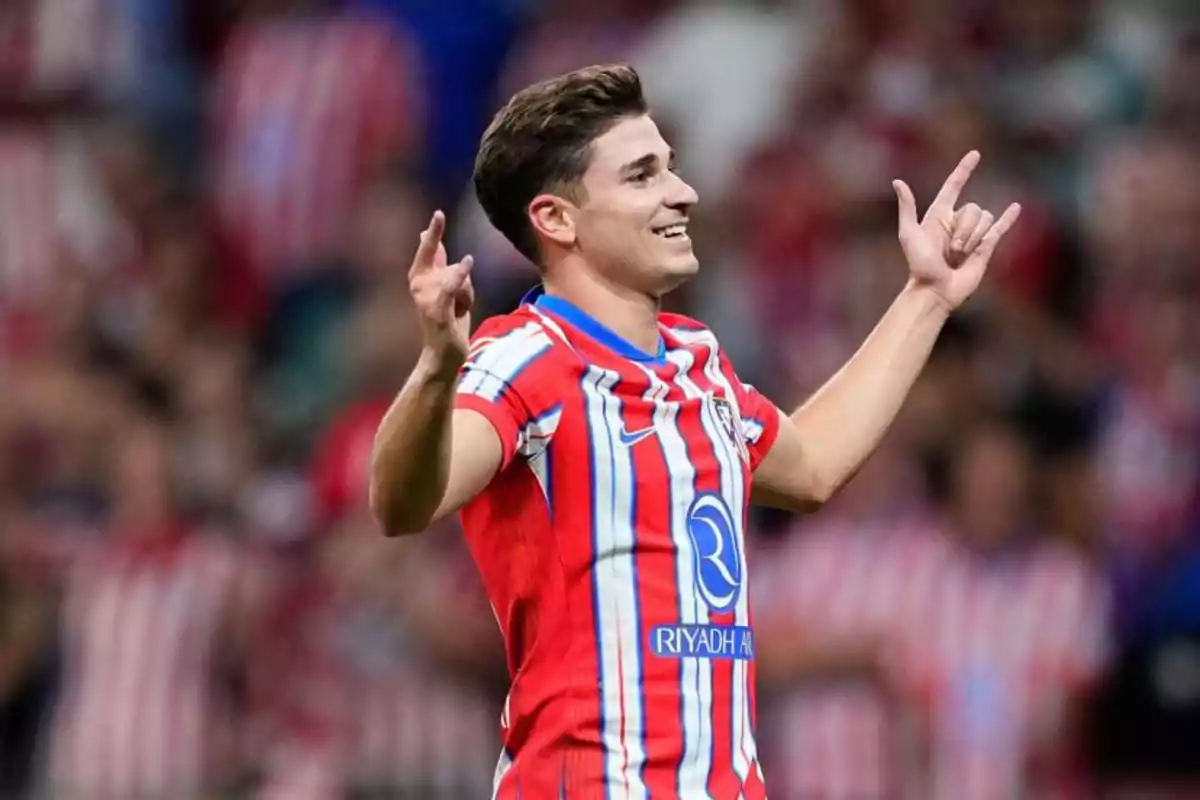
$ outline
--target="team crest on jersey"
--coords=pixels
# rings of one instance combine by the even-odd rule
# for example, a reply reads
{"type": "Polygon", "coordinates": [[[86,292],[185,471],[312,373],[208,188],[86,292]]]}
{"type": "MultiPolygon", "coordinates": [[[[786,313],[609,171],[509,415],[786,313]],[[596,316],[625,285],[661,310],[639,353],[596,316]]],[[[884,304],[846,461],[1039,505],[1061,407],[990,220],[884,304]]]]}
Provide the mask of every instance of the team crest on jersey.
{"type": "Polygon", "coordinates": [[[741,430],[740,423],[731,403],[723,397],[715,396],[712,399],[713,406],[721,427],[726,436],[745,462],[749,463],[749,455],[745,440],[741,430]]]}

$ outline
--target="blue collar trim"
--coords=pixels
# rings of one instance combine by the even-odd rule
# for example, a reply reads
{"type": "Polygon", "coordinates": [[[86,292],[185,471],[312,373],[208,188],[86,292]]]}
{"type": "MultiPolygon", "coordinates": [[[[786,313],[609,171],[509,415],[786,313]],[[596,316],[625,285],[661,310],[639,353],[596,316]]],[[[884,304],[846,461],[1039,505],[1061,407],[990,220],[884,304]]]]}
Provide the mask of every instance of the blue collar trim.
{"type": "Polygon", "coordinates": [[[660,334],[657,353],[653,354],[643,351],[620,336],[572,303],[560,297],[547,295],[540,285],[528,291],[522,300],[522,304],[530,303],[561,318],[594,340],[621,356],[632,361],[666,363],[666,345],[660,334]]]}

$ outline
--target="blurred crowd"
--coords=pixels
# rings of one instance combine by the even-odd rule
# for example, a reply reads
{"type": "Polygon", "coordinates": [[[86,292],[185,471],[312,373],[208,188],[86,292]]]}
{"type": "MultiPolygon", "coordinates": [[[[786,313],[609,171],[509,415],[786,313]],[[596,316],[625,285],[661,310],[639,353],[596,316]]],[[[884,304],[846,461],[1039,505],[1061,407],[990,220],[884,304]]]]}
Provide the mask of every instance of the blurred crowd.
{"type": "Polygon", "coordinates": [[[890,178],[905,177],[923,204],[969,148],[984,154],[966,197],[988,207],[1025,206],[978,295],[954,318],[881,453],[823,513],[810,518],[757,514],[749,545],[756,604],[762,761],[777,800],[1200,797],[1200,91],[1200,14],[1190,0],[340,0],[10,0],[0,5],[0,796],[127,800],[226,797],[467,799],[489,796],[507,671],[496,625],[453,524],[408,541],[384,540],[365,511],[366,472],[374,428],[418,352],[405,271],[430,209],[448,210],[452,253],[474,253],[480,315],[508,311],[537,278],[473,203],[469,181],[476,142],[493,110],[522,84],[590,63],[627,60],[641,71],[652,107],[701,198],[693,227],[703,274],[668,303],[712,325],[744,378],[790,409],[848,358],[905,280],[890,178]]]}

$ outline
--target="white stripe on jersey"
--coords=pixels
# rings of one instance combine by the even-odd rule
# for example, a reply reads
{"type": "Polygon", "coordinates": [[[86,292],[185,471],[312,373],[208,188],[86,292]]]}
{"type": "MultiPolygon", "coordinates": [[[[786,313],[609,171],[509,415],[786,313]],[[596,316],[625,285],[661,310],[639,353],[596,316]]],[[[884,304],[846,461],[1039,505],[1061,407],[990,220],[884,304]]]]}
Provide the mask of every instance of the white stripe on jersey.
{"type": "MultiPolygon", "coordinates": [[[[692,358],[688,351],[677,351],[668,355],[668,359],[680,366],[677,382],[689,398],[704,398],[701,416],[703,426],[719,463],[721,495],[733,514],[735,541],[742,566],[742,586],[734,608],[736,625],[748,626],[749,620],[743,525],[744,483],[740,455],[734,443],[729,441],[712,403],[689,374],[692,358]]],[[[734,660],[732,673],[731,750],[730,758],[735,772],[744,785],[749,775],[754,756],[747,751],[747,741],[752,741],[749,731],[748,667],[744,661],[734,660]]],[[[676,332],[678,338],[687,342],[686,333],[692,333],[691,340],[703,342],[711,352],[705,368],[707,378],[717,386],[725,386],[737,420],[740,416],[727,382],[719,374],[715,338],[692,332],[676,332]]],[[[709,697],[711,715],[711,690],[709,697]]]]}
{"type": "Polygon", "coordinates": [[[511,768],[513,763],[512,759],[507,750],[503,748],[494,771],[492,800],[496,800],[504,777],[511,768]]]}
{"type": "Polygon", "coordinates": [[[593,502],[595,608],[603,710],[602,723],[607,755],[606,783],[623,785],[625,798],[645,798],[647,794],[640,770],[645,761],[641,639],[635,564],[636,540],[634,520],[636,484],[631,450],[617,441],[623,426],[622,403],[613,391],[620,381],[620,374],[591,365],[580,382],[586,403],[590,444],[593,502]]]}
{"type": "MultiPolygon", "coordinates": [[[[680,623],[686,625],[710,623],[708,611],[693,588],[696,584],[692,545],[688,531],[687,515],[696,497],[695,471],[687,443],[677,424],[680,404],[663,402],[671,387],[647,369],[656,401],[654,421],[669,476],[672,515],[671,530],[675,546],[680,623]]],[[[680,695],[684,750],[680,763],[678,781],[680,797],[707,796],[707,781],[712,763],[711,723],[713,702],[711,661],[700,658],[682,658],[680,662],[681,684],[680,695]]],[[[677,365],[681,373],[691,369],[694,360],[687,351],[680,353],[677,365]]]]}
{"type": "MultiPolygon", "coordinates": [[[[542,453],[557,429],[562,415],[561,404],[544,413],[535,419],[528,422],[520,432],[517,450],[519,454],[529,459],[542,453]]],[[[546,484],[542,482],[543,491],[546,491],[546,484]]]]}
{"type": "Polygon", "coordinates": [[[487,401],[495,401],[520,372],[541,354],[552,346],[552,342],[540,325],[532,322],[492,341],[475,351],[465,366],[465,373],[458,386],[458,394],[476,394],[487,401]]]}
{"type": "Polygon", "coordinates": [[[526,463],[537,481],[549,508],[551,503],[550,494],[550,473],[549,456],[547,451],[544,450],[534,457],[526,460],[526,463]]]}

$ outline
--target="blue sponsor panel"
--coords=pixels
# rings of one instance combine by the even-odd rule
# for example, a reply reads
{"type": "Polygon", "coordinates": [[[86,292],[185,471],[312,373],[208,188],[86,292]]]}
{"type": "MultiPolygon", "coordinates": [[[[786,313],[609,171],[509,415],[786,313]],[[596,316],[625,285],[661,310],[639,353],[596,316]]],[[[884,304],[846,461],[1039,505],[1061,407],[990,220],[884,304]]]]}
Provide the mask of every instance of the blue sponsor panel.
{"type": "Polygon", "coordinates": [[[713,612],[725,613],[733,610],[742,589],[743,571],[739,548],[739,538],[732,513],[719,494],[705,493],[698,496],[690,509],[687,520],[687,530],[693,549],[695,563],[696,587],[702,599],[713,612]]]}
{"type": "Polygon", "coordinates": [[[746,626],[679,624],[658,626],[650,630],[650,646],[654,655],[666,658],[696,658],[738,660],[754,660],[754,642],[752,629],[746,626]]]}

